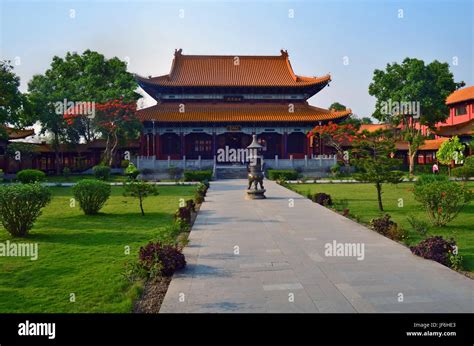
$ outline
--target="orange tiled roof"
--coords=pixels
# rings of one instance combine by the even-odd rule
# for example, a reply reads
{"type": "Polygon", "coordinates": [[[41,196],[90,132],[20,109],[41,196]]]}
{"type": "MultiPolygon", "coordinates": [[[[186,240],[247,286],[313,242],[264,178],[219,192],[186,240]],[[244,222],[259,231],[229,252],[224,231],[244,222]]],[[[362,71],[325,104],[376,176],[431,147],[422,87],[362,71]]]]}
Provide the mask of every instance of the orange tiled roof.
{"type": "Polygon", "coordinates": [[[26,138],[26,137],[34,135],[35,133],[34,129],[17,129],[9,127],[6,127],[7,135],[8,133],[8,138],[12,140],[15,139],[19,139],[26,138]]]}
{"type": "Polygon", "coordinates": [[[457,135],[474,135],[474,119],[470,119],[470,120],[457,124],[453,125],[445,125],[437,127],[434,132],[438,135],[441,136],[449,137],[457,135]]]}
{"type": "Polygon", "coordinates": [[[150,85],[171,86],[288,86],[304,86],[315,85],[323,83],[328,83],[331,79],[329,75],[318,77],[307,77],[295,75],[288,58],[288,53],[282,50],[280,56],[227,56],[205,55],[183,55],[179,49],[175,54],[170,73],[162,76],[147,78],[136,76],[137,80],[150,85]]]}
{"type": "Polygon", "coordinates": [[[381,129],[385,130],[390,128],[390,125],[388,124],[362,124],[359,129],[359,132],[367,131],[372,132],[374,132],[380,129],[381,129]]]}
{"type": "MultiPolygon", "coordinates": [[[[448,138],[437,138],[439,139],[425,140],[425,143],[421,146],[420,146],[418,150],[438,150],[442,143],[448,140],[448,138]]],[[[397,142],[396,145],[396,149],[399,150],[408,150],[408,142],[397,142]]]]}
{"type": "Polygon", "coordinates": [[[297,122],[330,120],[344,117],[352,113],[350,109],[344,111],[334,112],[324,109],[308,105],[307,103],[294,103],[294,113],[289,112],[289,105],[282,103],[226,103],[184,103],[184,112],[180,112],[180,103],[175,102],[171,103],[163,103],[137,111],[138,118],[142,121],[175,122],[276,122],[297,121],[297,122]]]}
{"type": "Polygon", "coordinates": [[[469,86],[471,87],[466,87],[455,91],[447,97],[446,102],[447,105],[452,104],[460,102],[469,100],[474,99],[474,86],[469,86]]]}

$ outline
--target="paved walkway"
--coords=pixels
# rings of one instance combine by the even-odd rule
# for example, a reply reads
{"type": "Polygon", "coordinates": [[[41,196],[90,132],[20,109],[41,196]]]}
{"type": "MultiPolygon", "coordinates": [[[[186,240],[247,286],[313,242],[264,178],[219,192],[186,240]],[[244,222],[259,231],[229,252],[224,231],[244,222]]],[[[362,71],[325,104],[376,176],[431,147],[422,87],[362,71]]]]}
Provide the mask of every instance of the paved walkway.
{"type": "Polygon", "coordinates": [[[188,262],[187,269],[174,276],[161,308],[160,312],[474,312],[474,281],[467,278],[437,263],[414,256],[407,248],[302,197],[272,182],[266,182],[268,200],[244,200],[245,180],[224,180],[213,182],[190,235],[190,243],[184,251],[188,262]],[[325,256],[325,244],[342,243],[364,244],[364,258],[325,256]],[[294,206],[290,207],[290,199],[294,199],[294,206]]]}

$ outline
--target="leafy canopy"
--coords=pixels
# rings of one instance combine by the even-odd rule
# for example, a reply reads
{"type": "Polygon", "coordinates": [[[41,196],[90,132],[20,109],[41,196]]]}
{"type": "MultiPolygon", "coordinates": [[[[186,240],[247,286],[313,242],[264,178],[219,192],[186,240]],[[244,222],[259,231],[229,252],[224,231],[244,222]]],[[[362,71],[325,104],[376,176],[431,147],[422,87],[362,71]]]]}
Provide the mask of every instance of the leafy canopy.
{"type": "Polygon", "coordinates": [[[457,162],[462,161],[464,157],[463,153],[465,146],[462,144],[457,136],[454,136],[447,141],[443,142],[437,152],[436,157],[440,163],[446,165],[450,165],[453,161],[457,162]]]}

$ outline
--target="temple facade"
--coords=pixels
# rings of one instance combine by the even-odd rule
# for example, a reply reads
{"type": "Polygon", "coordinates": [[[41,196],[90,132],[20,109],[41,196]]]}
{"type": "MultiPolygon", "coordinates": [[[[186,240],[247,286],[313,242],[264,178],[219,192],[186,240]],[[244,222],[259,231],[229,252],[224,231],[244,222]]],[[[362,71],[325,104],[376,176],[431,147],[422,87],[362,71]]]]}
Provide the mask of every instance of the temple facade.
{"type": "Polygon", "coordinates": [[[184,55],[180,49],[175,51],[169,74],[155,77],[146,77],[136,76],[136,80],[142,89],[157,101],[156,105],[138,111],[138,116],[144,126],[140,142],[140,156],[157,160],[215,160],[219,151],[245,148],[251,143],[252,135],[256,133],[259,143],[264,146],[263,153],[265,159],[306,159],[324,153],[317,143],[310,143],[305,134],[317,124],[342,121],[351,114],[351,110],[337,111],[329,110],[309,105],[308,99],[322,90],[331,80],[330,76],[312,77],[301,76],[294,73],[287,52],[282,50],[279,56],[222,56],[184,55]]]}

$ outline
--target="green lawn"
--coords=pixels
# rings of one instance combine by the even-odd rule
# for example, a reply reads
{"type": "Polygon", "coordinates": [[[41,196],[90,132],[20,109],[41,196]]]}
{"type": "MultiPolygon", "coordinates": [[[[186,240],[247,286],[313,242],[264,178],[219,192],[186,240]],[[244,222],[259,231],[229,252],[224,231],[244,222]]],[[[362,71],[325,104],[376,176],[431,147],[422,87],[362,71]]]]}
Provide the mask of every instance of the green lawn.
{"type": "MultiPolygon", "coordinates": [[[[378,217],[383,214],[378,210],[375,186],[371,184],[292,184],[290,188],[304,195],[309,191],[313,193],[318,192],[329,193],[336,202],[347,198],[350,213],[359,217],[361,222],[367,223],[373,218],[378,217]]],[[[422,236],[412,230],[407,220],[407,215],[413,215],[419,219],[428,220],[425,210],[413,199],[413,193],[409,190],[413,187],[413,183],[402,183],[398,185],[393,185],[385,184],[383,187],[383,200],[385,212],[391,215],[393,220],[409,231],[409,238],[407,242],[409,245],[417,243],[422,239],[422,236]],[[402,199],[403,207],[398,206],[400,197],[402,199]]],[[[469,271],[474,271],[474,203],[471,202],[451,223],[444,227],[433,227],[429,230],[428,235],[441,235],[446,238],[452,237],[456,240],[460,253],[464,258],[464,268],[469,271]]],[[[474,183],[469,181],[468,186],[474,189],[474,183]]]]}
{"type": "MultiPolygon", "coordinates": [[[[0,257],[0,313],[11,312],[131,312],[133,299],[137,297],[140,287],[131,287],[122,276],[124,262],[128,259],[136,259],[139,247],[151,240],[157,239],[164,231],[164,227],[171,223],[180,198],[190,198],[194,194],[195,186],[159,186],[160,195],[147,198],[144,203],[146,217],[141,217],[137,199],[122,197],[122,187],[112,187],[112,195],[98,216],[85,216],[78,207],[70,207],[71,188],[52,187],[53,197],[51,204],[46,207],[25,242],[37,242],[39,255],[36,261],[23,257],[0,257]],[[69,302],[71,292],[76,295],[76,303],[69,302]],[[131,246],[131,255],[125,255],[125,246],[131,246]]],[[[13,238],[0,225],[0,242],[19,240],[13,238]]]]}

